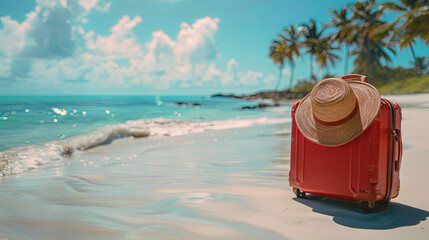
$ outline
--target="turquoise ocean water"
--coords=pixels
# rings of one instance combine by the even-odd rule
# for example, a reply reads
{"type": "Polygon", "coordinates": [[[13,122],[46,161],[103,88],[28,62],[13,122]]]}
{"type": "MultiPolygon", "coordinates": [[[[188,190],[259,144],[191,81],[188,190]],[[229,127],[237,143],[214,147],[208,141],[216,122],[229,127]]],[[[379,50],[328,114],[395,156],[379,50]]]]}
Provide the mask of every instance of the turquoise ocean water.
{"type": "Polygon", "coordinates": [[[107,144],[116,138],[125,137],[147,137],[184,135],[214,129],[223,129],[248,126],[279,120],[279,113],[286,109],[242,110],[242,106],[256,105],[257,102],[226,98],[213,98],[209,96],[0,96],[0,170],[3,175],[17,174],[44,164],[48,161],[58,159],[67,154],[88,149],[103,144],[107,144]]]}

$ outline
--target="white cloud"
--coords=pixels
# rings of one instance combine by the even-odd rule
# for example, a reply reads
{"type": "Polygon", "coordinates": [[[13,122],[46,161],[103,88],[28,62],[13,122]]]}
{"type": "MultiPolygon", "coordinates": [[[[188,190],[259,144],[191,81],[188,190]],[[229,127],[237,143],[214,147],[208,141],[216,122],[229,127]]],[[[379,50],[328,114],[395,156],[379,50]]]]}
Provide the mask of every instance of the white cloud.
{"type": "Polygon", "coordinates": [[[278,81],[278,77],[274,75],[270,74],[268,74],[265,78],[264,76],[263,82],[266,86],[271,87],[275,86],[276,82],[278,81]]]}
{"type": "Polygon", "coordinates": [[[179,73],[187,75],[191,73],[192,69],[192,65],[188,63],[188,64],[183,65],[181,66],[177,66],[176,69],[179,73]]]}
{"type": "MultiPolygon", "coordinates": [[[[35,20],[36,16],[36,12],[31,12],[26,15],[26,19],[24,22],[20,23],[12,19],[8,16],[0,17],[0,20],[3,26],[0,30],[0,52],[5,56],[9,57],[14,56],[21,52],[27,42],[26,36],[28,32],[32,27],[32,24],[35,20]]],[[[39,11],[36,7],[36,11],[39,11]]]]}
{"type": "Polygon", "coordinates": [[[19,23],[8,16],[1,17],[1,21],[3,26],[0,30],[0,50],[4,56],[15,56],[19,54],[20,57],[41,58],[49,58],[47,59],[66,57],[72,56],[81,43],[81,37],[85,32],[80,24],[85,24],[83,16],[88,13],[76,0],[37,0],[37,5],[33,12],[26,14],[26,18],[23,22],[19,23]]]}
{"type": "Polygon", "coordinates": [[[152,33],[152,39],[150,42],[146,43],[147,53],[142,64],[147,71],[155,70],[159,70],[168,68],[172,68],[172,64],[176,61],[174,53],[174,48],[176,47],[177,43],[173,40],[166,34],[162,31],[157,31],[152,33]]]}
{"type": "Polygon", "coordinates": [[[10,68],[11,60],[9,59],[4,58],[0,58],[0,78],[3,78],[9,76],[10,72],[10,68]]]}
{"type": "MultiPolygon", "coordinates": [[[[85,10],[88,14],[92,9],[94,9],[98,11],[105,12],[109,11],[109,10],[111,6],[111,2],[109,2],[105,3],[102,7],[99,3],[99,0],[80,0],[79,3],[85,10]]],[[[45,0],[48,1],[50,0],[45,0]]]]}
{"type": "Polygon", "coordinates": [[[105,37],[98,35],[96,37],[94,32],[89,32],[84,36],[87,40],[86,45],[89,50],[95,51],[109,59],[111,59],[141,57],[143,54],[141,47],[136,35],[132,30],[139,23],[142,21],[142,17],[136,16],[132,20],[126,15],[119,20],[119,22],[110,29],[111,33],[110,35],[105,37]]]}
{"type": "Polygon", "coordinates": [[[226,73],[224,75],[221,79],[221,84],[223,85],[227,85],[231,84],[235,81],[238,76],[238,72],[237,68],[239,64],[235,59],[231,59],[228,61],[226,73]]]}
{"type": "Polygon", "coordinates": [[[215,64],[213,63],[208,66],[202,79],[202,80],[207,81],[211,81],[215,79],[218,79],[222,74],[222,72],[218,69],[217,69],[215,64]]]}
{"type": "Polygon", "coordinates": [[[61,84],[65,81],[77,79],[83,74],[88,66],[84,64],[86,63],[80,58],[67,58],[62,60],[40,61],[35,61],[32,66],[32,68],[28,75],[32,77],[32,79],[37,79],[39,83],[42,83],[56,86],[61,84]]]}
{"type": "Polygon", "coordinates": [[[29,29],[25,32],[26,42],[24,47],[20,55],[24,57],[37,58],[59,58],[72,56],[78,43],[76,37],[80,34],[77,32],[73,32],[79,29],[72,25],[75,23],[77,16],[72,14],[68,8],[64,8],[56,4],[54,8],[41,8],[37,7],[33,19],[29,18],[22,24],[28,24],[30,25],[29,29]]]}
{"type": "Polygon", "coordinates": [[[203,84],[199,81],[214,81],[218,79],[222,73],[215,65],[213,61],[218,55],[217,48],[215,42],[215,35],[218,30],[218,25],[219,19],[213,19],[209,17],[196,20],[192,25],[185,23],[181,23],[181,28],[175,39],[172,38],[161,30],[152,33],[152,39],[144,45],[146,48],[146,54],[142,57],[136,57],[130,60],[130,71],[137,72],[144,76],[142,81],[160,85],[163,87],[167,87],[176,82],[187,82],[194,85],[203,84]]]}
{"type": "Polygon", "coordinates": [[[290,68],[287,68],[287,67],[283,69],[282,72],[282,79],[289,78],[291,74],[291,72],[290,68]]]}
{"type": "Polygon", "coordinates": [[[96,7],[99,1],[100,0],[80,0],[79,2],[82,7],[83,5],[83,7],[86,11],[90,11],[92,8],[96,7]]]}
{"type": "Polygon", "coordinates": [[[177,45],[174,51],[177,57],[178,62],[188,62],[197,63],[202,61],[215,59],[217,56],[217,47],[215,41],[215,36],[218,30],[218,24],[220,20],[219,18],[213,19],[209,17],[206,17],[201,19],[196,20],[191,26],[185,22],[180,25],[181,29],[177,36],[177,45]]]}
{"type": "MultiPolygon", "coordinates": [[[[88,65],[83,64],[81,60],[80,55],[85,52],[84,37],[86,33],[82,26],[86,22],[84,16],[88,14],[91,9],[101,7],[97,5],[98,1],[83,1],[79,2],[75,0],[36,0],[37,5],[34,10],[26,15],[26,19],[20,23],[18,21],[12,20],[9,16],[1,17],[0,20],[3,26],[0,30],[0,56],[9,57],[8,76],[2,78],[12,82],[18,82],[21,84],[34,83],[49,84],[64,80],[79,78],[84,72],[88,65]]],[[[107,3],[103,8],[97,10],[108,10],[111,4],[107,3]]],[[[7,68],[2,65],[2,70],[7,68]]]]}
{"type": "Polygon", "coordinates": [[[241,84],[248,85],[256,85],[261,83],[263,78],[263,73],[259,72],[254,72],[251,70],[249,70],[246,74],[239,79],[239,81],[241,84]]]}
{"type": "Polygon", "coordinates": [[[37,5],[34,10],[26,15],[26,19],[21,23],[14,20],[9,16],[0,17],[0,20],[3,26],[0,30],[0,52],[5,56],[14,56],[19,54],[23,57],[42,58],[51,58],[71,56],[79,45],[79,38],[85,33],[81,25],[89,21],[84,16],[88,14],[93,8],[99,11],[107,11],[112,3],[108,2],[102,7],[98,5],[98,0],[82,0],[79,2],[76,0],[36,0],[37,5]]]}
{"type": "Polygon", "coordinates": [[[130,22],[130,18],[126,15],[119,20],[118,24],[114,25],[111,29],[111,32],[116,33],[123,34],[134,28],[136,25],[142,21],[142,18],[138,16],[137,16],[132,20],[130,22]]]}

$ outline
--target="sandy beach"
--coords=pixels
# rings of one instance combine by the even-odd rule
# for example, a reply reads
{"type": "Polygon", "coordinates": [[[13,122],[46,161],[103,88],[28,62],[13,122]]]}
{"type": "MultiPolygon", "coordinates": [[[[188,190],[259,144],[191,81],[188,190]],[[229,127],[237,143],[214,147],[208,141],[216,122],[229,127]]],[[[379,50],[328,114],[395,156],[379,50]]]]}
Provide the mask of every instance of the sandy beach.
{"type": "Polygon", "coordinates": [[[312,195],[309,199],[297,199],[288,185],[290,130],[290,122],[206,132],[174,137],[144,138],[139,139],[125,138],[74,155],[61,161],[56,161],[23,174],[1,178],[0,221],[0,239],[366,239],[426,239],[429,234],[429,193],[425,187],[429,182],[429,163],[426,159],[429,153],[427,137],[429,133],[426,122],[429,117],[429,94],[386,97],[397,102],[403,107],[403,133],[404,151],[401,172],[401,191],[399,197],[393,200],[388,208],[382,212],[367,214],[360,211],[360,203],[336,200],[312,195]]]}

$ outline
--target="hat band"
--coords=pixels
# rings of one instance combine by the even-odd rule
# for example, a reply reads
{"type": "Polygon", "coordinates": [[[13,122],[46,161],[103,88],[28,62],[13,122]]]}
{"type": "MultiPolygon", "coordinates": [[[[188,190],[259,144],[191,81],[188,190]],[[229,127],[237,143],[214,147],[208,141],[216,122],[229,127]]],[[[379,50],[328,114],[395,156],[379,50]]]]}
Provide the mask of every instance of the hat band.
{"type": "Polygon", "coordinates": [[[328,122],[321,120],[318,118],[313,114],[314,119],[319,123],[326,126],[332,126],[339,125],[344,123],[354,116],[357,111],[358,111],[359,107],[359,105],[357,99],[356,100],[356,101],[354,109],[345,117],[337,121],[332,122],[328,122]]]}

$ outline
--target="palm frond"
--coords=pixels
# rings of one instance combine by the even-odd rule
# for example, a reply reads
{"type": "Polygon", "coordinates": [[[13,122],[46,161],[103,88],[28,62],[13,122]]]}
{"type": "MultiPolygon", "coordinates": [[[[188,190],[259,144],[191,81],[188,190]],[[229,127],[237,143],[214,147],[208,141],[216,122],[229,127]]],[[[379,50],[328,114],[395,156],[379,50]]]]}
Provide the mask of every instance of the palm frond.
{"type": "Polygon", "coordinates": [[[382,3],[381,6],[386,9],[397,11],[404,11],[408,10],[406,8],[399,5],[395,3],[391,2],[384,2],[386,3],[382,3]]]}

